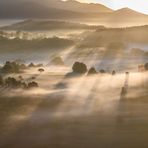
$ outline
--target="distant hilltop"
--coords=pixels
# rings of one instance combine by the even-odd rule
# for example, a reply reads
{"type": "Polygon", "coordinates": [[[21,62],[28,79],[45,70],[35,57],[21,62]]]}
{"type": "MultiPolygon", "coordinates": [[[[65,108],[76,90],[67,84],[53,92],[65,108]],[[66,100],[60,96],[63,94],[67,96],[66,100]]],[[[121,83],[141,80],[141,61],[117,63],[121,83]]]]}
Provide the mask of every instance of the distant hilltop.
{"type": "Polygon", "coordinates": [[[78,2],[79,1],[71,0],[66,1],[58,0],[41,0],[43,1],[35,0],[7,0],[0,2],[0,18],[3,19],[51,19],[70,20],[74,20],[91,22],[95,21],[101,24],[110,24],[115,25],[118,23],[120,27],[120,24],[124,26],[141,25],[143,25],[148,24],[148,15],[143,14],[127,8],[120,9],[115,11],[103,5],[90,3],[90,4],[78,2]]]}

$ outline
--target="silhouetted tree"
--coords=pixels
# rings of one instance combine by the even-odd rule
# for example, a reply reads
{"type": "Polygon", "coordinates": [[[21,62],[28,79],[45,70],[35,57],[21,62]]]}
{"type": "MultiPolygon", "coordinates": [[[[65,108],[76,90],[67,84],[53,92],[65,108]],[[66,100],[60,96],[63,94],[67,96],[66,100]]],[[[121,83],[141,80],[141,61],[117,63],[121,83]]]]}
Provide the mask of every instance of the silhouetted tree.
{"type": "Polygon", "coordinates": [[[38,67],[43,67],[43,64],[35,64],[31,62],[31,63],[27,66],[31,68],[38,67]]]}
{"type": "Polygon", "coordinates": [[[33,63],[31,63],[27,66],[30,67],[35,67],[35,64],[33,63]]]}
{"type": "Polygon", "coordinates": [[[7,77],[9,78],[6,78],[3,84],[4,86],[15,89],[20,88],[24,89],[27,88],[27,84],[24,82],[19,81],[12,77],[7,77]]]}
{"type": "Polygon", "coordinates": [[[35,88],[39,87],[37,82],[33,82],[35,81],[28,83],[28,88],[35,88]]]}
{"type": "Polygon", "coordinates": [[[21,64],[21,65],[15,62],[13,62],[7,61],[1,69],[2,73],[19,73],[20,71],[25,69],[26,68],[25,64],[21,64]]]}
{"type": "Polygon", "coordinates": [[[147,63],[144,65],[146,71],[147,69],[148,71],[148,63],[147,63]]]}
{"type": "Polygon", "coordinates": [[[116,71],[114,69],[112,72],[112,75],[115,75],[116,73],[116,71]]]}
{"type": "Polygon", "coordinates": [[[14,62],[10,63],[12,62],[7,61],[3,67],[2,68],[2,72],[5,73],[14,73],[19,72],[19,70],[18,65],[14,62]]]}
{"type": "Polygon", "coordinates": [[[21,81],[17,81],[16,79],[12,77],[9,77],[5,79],[5,85],[8,87],[13,88],[17,88],[21,87],[21,81]]]}
{"type": "Polygon", "coordinates": [[[76,73],[83,74],[87,72],[87,67],[84,63],[76,62],[74,63],[72,68],[74,73],[76,73]]]}
{"type": "Polygon", "coordinates": [[[91,67],[88,72],[88,75],[97,74],[97,72],[95,68],[93,67],[91,67]]]}
{"type": "Polygon", "coordinates": [[[41,73],[45,71],[43,68],[39,68],[38,71],[41,73]]]}

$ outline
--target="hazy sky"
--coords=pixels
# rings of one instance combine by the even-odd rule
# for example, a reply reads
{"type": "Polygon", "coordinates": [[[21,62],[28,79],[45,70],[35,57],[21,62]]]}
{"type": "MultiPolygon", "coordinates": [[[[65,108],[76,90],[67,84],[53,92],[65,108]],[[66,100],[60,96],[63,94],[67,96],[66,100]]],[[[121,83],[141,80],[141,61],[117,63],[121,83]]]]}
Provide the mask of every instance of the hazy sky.
{"type": "Polygon", "coordinates": [[[105,5],[113,9],[119,9],[123,7],[127,7],[131,8],[140,12],[147,13],[148,15],[148,0],[79,0],[77,1],[86,2],[93,2],[97,3],[97,2],[105,5]]]}

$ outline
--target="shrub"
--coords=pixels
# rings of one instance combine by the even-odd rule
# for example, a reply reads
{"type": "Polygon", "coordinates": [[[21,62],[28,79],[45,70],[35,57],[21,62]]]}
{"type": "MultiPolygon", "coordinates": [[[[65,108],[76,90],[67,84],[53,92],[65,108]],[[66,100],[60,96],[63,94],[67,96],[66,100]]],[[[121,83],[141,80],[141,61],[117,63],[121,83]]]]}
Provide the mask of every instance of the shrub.
{"type": "Polygon", "coordinates": [[[88,75],[97,74],[97,72],[95,68],[93,67],[91,67],[88,72],[88,75]]]}
{"type": "Polygon", "coordinates": [[[76,62],[74,63],[72,68],[74,73],[78,73],[83,74],[87,72],[87,67],[84,63],[76,62]]]}

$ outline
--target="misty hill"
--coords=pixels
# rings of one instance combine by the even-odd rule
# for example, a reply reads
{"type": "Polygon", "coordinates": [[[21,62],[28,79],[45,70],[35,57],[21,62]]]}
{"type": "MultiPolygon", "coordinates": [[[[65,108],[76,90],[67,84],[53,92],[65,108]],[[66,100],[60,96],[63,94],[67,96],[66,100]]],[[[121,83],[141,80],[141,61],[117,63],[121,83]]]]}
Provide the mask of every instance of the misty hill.
{"type": "Polygon", "coordinates": [[[123,27],[138,26],[147,25],[148,23],[148,15],[143,14],[141,13],[128,8],[123,8],[109,13],[89,14],[88,16],[92,15],[91,16],[91,18],[93,18],[98,17],[97,22],[105,26],[117,28],[123,27]]]}
{"type": "Polygon", "coordinates": [[[109,47],[110,49],[110,45],[116,45],[111,47],[115,48],[117,47],[121,48],[125,48],[130,44],[135,44],[135,47],[137,44],[146,45],[148,44],[148,33],[147,35],[148,29],[148,25],[144,25],[146,26],[131,27],[127,28],[112,28],[98,29],[94,32],[88,33],[89,34],[84,34],[84,40],[80,43],[79,47],[84,48],[104,47],[109,47]]]}
{"type": "Polygon", "coordinates": [[[41,0],[43,1],[35,0],[14,0],[8,1],[10,0],[7,0],[0,2],[0,18],[22,18],[20,19],[27,18],[52,18],[56,19],[77,18],[81,18],[86,17],[87,19],[87,15],[93,13],[112,12],[112,10],[102,5],[98,4],[90,4],[82,3],[72,0],[74,1],[69,1],[53,0],[41,0]],[[84,13],[87,12],[86,14],[84,13]]]}
{"type": "Polygon", "coordinates": [[[124,15],[129,16],[129,15],[132,16],[130,15],[135,16],[140,16],[141,17],[146,15],[143,14],[128,8],[121,8],[123,9],[119,9],[115,11],[114,10],[114,15],[122,15],[126,16],[124,15]]]}
{"type": "Polygon", "coordinates": [[[118,27],[133,26],[139,26],[148,24],[148,15],[143,14],[136,11],[132,10],[128,8],[123,8],[121,9],[120,9],[111,13],[106,16],[106,22],[107,20],[110,24],[110,26],[118,27]]]}
{"type": "Polygon", "coordinates": [[[147,61],[148,55],[148,49],[147,51],[148,43],[148,33],[147,35],[148,29],[148,25],[144,26],[143,26],[124,28],[113,28],[97,29],[96,31],[92,32],[85,33],[80,37],[84,39],[80,41],[82,42],[77,43],[75,50],[70,54],[68,58],[76,57],[88,57],[93,59],[95,57],[94,56],[99,58],[97,59],[104,59],[110,57],[114,59],[119,58],[131,58],[129,59],[136,58],[140,58],[140,60],[144,60],[147,61]]]}
{"type": "Polygon", "coordinates": [[[80,12],[87,13],[85,12],[90,13],[103,13],[112,12],[113,10],[103,5],[95,3],[85,3],[79,2],[75,0],[69,0],[65,1],[57,0],[43,0],[47,2],[46,3],[51,5],[51,6],[55,8],[59,8],[61,9],[61,8],[66,10],[80,12]]]}
{"type": "Polygon", "coordinates": [[[45,51],[52,51],[52,52],[65,49],[66,48],[70,47],[74,45],[74,41],[69,39],[67,39],[56,37],[47,38],[41,39],[37,39],[29,40],[16,38],[12,39],[9,39],[5,37],[0,37],[0,53],[9,53],[13,54],[20,53],[26,53],[31,52],[29,53],[34,53],[33,55],[37,52],[43,53],[45,51]]]}
{"type": "Polygon", "coordinates": [[[0,2],[0,18],[7,19],[21,18],[22,19],[51,19],[70,20],[70,21],[74,20],[88,22],[96,22],[101,24],[102,25],[114,26],[115,27],[128,26],[143,25],[148,24],[148,16],[127,8],[120,9],[116,11],[114,11],[100,4],[96,4],[90,3],[92,4],[83,3],[73,0],[64,1],[60,0],[41,0],[43,1],[35,0],[6,0],[2,2],[0,2]]]}
{"type": "Polygon", "coordinates": [[[101,26],[89,25],[77,23],[62,21],[45,20],[27,20],[25,21],[21,21],[23,22],[16,23],[12,25],[3,27],[0,28],[2,30],[18,30],[31,31],[35,31],[52,30],[60,30],[58,29],[66,30],[71,29],[69,30],[76,29],[74,30],[85,29],[102,29],[105,27],[101,26]]]}
{"type": "Polygon", "coordinates": [[[21,1],[14,0],[7,2],[7,0],[6,1],[6,2],[0,2],[0,18],[6,19],[15,19],[22,18],[20,19],[31,18],[63,18],[67,18],[71,17],[74,18],[81,14],[77,12],[74,12],[62,9],[53,8],[33,1],[27,1],[19,0],[21,1]],[[18,2],[13,2],[16,1],[18,2]]]}
{"type": "Polygon", "coordinates": [[[121,20],[120,21],[124,19],[125,20],[141,19],[143,19],[148,18],[148,15],[143,14],[128,8],[123,8],[118,10],[117,10],[112,13],[111,12],[111,17],[117,20],[121,20]]]}

